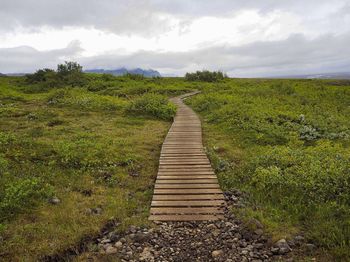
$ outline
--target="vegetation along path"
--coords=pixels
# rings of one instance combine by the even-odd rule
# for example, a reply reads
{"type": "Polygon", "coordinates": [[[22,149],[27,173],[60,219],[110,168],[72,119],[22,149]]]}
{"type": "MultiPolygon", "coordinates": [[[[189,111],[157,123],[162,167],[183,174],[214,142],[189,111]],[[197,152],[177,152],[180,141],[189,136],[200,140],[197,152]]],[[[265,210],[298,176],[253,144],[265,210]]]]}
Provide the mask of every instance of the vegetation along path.
{"type": "Polygon", "coordinates": [[[159,168],[152,201],[149,219],[157,221],[186,221],[209,220],[215,220],[223,218],[223,210],[224,198],[216,177],[209,161],[203,147],[202,138],[201,121],[191,108],[184,104],[183,99],[197,93],[191,93],[171,99],[177,105],[178,110],[172,125],[163,144],[159,164],[159,168]]]}

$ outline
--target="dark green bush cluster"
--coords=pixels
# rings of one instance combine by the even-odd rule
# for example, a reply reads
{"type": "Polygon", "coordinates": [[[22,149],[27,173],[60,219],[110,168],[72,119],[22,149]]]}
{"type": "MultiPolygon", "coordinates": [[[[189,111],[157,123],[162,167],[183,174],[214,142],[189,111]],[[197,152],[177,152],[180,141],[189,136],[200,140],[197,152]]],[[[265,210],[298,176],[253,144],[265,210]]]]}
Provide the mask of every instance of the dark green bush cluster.
{"type": "Polygon", "coordinates": [[[39,85],[44,88],[48,88],[66,86],[82,86],[86,83],[86,79],[82,70],[82,66],[81,66],[76,62],[67,62],[67,61],[63,64],[59,64],[57,67],[57,71],[50,69],[41,69],[32,74],[27,74],[25,79],[27,84],[34,84],[39,85]]]}
{"type": "Polygon", "coordinates": [[[173,104],[168,101],[167,97],[157,94],[149,93],[139,97],[132,101],[128,108],[128,112],[135,113],[142,115],[148,115],[157,117],[161,119],[168,120],[172,119],[176,112],[176,108],[173,104]]]}
{"type": "Polygon", "coordinates": [[[206,70],[202,70],[204,71],[197,71],[193,73],[186,73],[185,75],[185,79],[189,81],[196,81],[213,82],[217,82],[222,80],[227,77],[223,72],[219,71],[213,71],[213,72],[206,70]]]}

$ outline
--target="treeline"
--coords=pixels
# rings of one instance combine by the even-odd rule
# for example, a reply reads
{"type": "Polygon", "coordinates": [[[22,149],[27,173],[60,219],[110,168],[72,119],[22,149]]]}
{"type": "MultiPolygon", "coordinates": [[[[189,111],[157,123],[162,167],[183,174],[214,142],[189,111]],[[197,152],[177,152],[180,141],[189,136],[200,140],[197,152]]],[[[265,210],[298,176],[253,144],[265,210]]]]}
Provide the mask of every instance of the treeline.
{"type": "Polygon", "coordinates": [[[186,73],[185,78],[186,80],[191,81],[196,81],[213,82],[217,82],[225,79],[226,77],[227,79],[227,75],[220,71],[213,71],[213,72],[206,70],[202,70],[204,71],[197,71],[193,73],[186,73]]]}

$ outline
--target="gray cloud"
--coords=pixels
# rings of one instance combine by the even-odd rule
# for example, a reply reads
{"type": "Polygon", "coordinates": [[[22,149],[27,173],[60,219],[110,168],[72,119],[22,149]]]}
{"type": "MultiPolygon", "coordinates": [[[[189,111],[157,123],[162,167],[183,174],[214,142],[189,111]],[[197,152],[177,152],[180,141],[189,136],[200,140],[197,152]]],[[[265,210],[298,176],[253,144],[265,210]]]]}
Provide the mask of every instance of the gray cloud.
{"type": "Polygon", "coordinates": [[[46,67],[51,68],[55,68],[57,64],[65,60],[77,59],[82,49],[80,45],[79,41],[72,41],[66,48],[47,51],[39,51],[31,47],[26,46],[22,46],[13,48],[0,48],[0,72],[7,73],[24,73],[31,72],[37,69],[46,67]]]}
{"type": "MultiPolygon", "coordinates": [[[[140,51],[130,54],[111,52],[91,57],[81,56],[82,49],[79,42],[75,41],[65,48],[47,51],[39,51],[30,47],[0,48],[0,72],[29,72],[42,67],[55,67],[57,63],[71,59],[79,61],[87,68],[115,68],[125,66],[131,68],[136,67],[153,68],[163,72],[181,74],[189,70],[206,69],[222,69],[231,75],[248,76],[313,73],[350,70],[350,26],[350,0],[293,0],[266,0],[262,1],[250,0],[203,0],[199,1],[177,0],[100,0],[59,0],[0,0],[0,34],[11,32],[15,34],[19,26],[28,30],[40,30],[45,26],[60,28],[68,26],[99,29],[121,35],[139,35],[148,38],[169,32],[173,27],[171,17],[176,17],[180,34],[185,32],[194,20],[205,16],[232,17],[245,10],[256,10],[263,14],[278,10],[287,11],[298,16],[304,34],[292,34],[286,39],[278,41],[255,41],[241,46],[215,45],[208,34],[208,40],[199,44],[195,50],[183,52],[140,51]]],[[[248,25],[238,29],[242,31],[253,32],[258,26],[248,25]]],[[[278,21],[271,21],[267,28],[278,25],[278,21]]]]}
{"type": "Polygon", "coordinates": [[[77,42],[73,42],[67,48],[43,52],[27,47],[7,49],[0,49],[0,72],[22,71],[28,72],[43,67],[55,67],[57,63],[61,62],[67,59],[77,59],[86,69],[99,68],[111,69],[125,66],[129,68],[139,67],[156,69],[164,73],[172,72],[181,75],[188,71],[205,69],[216,70],[220,69],[232,76],[256,76],[317,73],[350,70],[350,45],[350,33],[340,35],[324,35],[310,41],[302,35],[294,35],[282,41],[274,41],[256,42],[237,47],[224,45],[184,52],[170,52],[140,51],[127,55],[111,53],[90,57],[79,57],[80,47],[77,42]]]}
{"type": "MultiPolygon", "coordinates": [[[[283,1],[277,0],[266,0],[262,1],[250,0],[220,0],[216,1],[208,0],[195,1],[181,0],[107,0],[100,1],[92,0],[77,0],[73,1],[69,0],[10,0],[0,0],[0,31],[10,31],[19,26],[29,29],[36,30],[43,26],[47,26],[61,28],[65,26],[94,27],[98,29],[113,32],[119,34],[138,34],[147,37],[154,36],[165,32],[171,28],[171,22],[166,15],[176,16],[180,21],[180,26],[184,21],[187,23],[196,17],[207,16],[231,16],[235,13],[248,9],[253,9],[262,12],[267,12],[275,10],[283,10],[300,14],[308,19],[307,17],[320,10],[324,12],[330,5],[338,8],[337,12],[347,12],[349,0],[332,0],[331,4],[329,0],[310,0],[306,1],[296,0],[287,0],[283,1]]],[[[328,19],[326,16],[322,19],[328,19]]]]}
{"type": "Polygon", "coordinates": [[[102,1],[88,0],[62,0],[58,1],[54,0],[13,0],[9,1],[1,0],[0,17],[0,29],[4,32],[13,30],[20,26],[30,30],[36,30],[43,26],[48,26],[56,28],[61,28],[65,26],[71,26],[92,28],[91,27],[120,34],[129,34],[136,33],[145,36],[152,34],[162,33],[170,27],[169,21],[165,18],[161,17],[159,11],[152,5],[151,1],[143,1],[131,0],[127,1],[117,0],[106,0],[102,1]]]}

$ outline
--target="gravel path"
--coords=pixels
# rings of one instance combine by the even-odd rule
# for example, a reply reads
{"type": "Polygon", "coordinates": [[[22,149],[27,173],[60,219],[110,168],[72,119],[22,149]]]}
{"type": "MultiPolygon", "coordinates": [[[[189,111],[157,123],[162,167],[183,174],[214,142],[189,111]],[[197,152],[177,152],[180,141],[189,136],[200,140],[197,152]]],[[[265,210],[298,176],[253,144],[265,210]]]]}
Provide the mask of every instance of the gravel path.
{"type": "Polygon", "coordinates": [[[106,232],[104,236],[97,240],[97,251],[101,256],[102,254],[117,258],[123,261],[174,261],[178,262],[187,261],[224,261],[228,262],[233,261],[269,261],[282,259],[282,261],[293,261],[288,256],[291,250],[290,246],[295,246],[299,243],[292,242],[288,242],[283,239],[271,246],[271,241],[264,234],[263,227],[259,221],[253,219],[249,222],[250,226],[245,225],[228,210],[233,205],[240,205],[239,196],[226,192],[225,195],[227,206],[225,212],[224,219],[219,221],[191,222],[155,222],[155,227],[142,228],[138,227],[131,227],[121,235],[115,231],[111,232],[106,232]],[[256,230],[247,229],[252,227],[256,230]]]}

